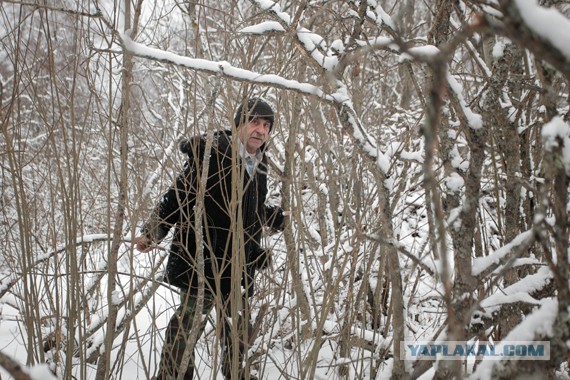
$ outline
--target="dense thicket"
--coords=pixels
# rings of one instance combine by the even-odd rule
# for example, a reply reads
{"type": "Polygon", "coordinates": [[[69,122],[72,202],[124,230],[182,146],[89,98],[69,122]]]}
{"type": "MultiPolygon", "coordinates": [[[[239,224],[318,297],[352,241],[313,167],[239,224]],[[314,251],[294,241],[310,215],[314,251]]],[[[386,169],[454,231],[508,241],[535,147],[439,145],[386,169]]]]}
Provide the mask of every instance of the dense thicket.
{"type": "MultiPolygon", "coordinates": [[[[569,241],[570,116],[569,107],[570,53],[570,8],[565,1],[504,0],[474,1],[305,1],[233,0],[188,2],[32,1],[0,0],[1,231],[0,330],[4,336],[0,364],[15,377],[26,378],[28,368],[44,363],[61,378],[135,378],[148,378],[155,373],[164,328],[176,302],[176,291],[160,283],[167,243],[148,255],[135,252],[129,244],[162,191],[170,184],[184,161],[177,149],[179,139],[228,127],[241,98],[261,95],[275,106],[279,118],[271,141],[271,201],[293,212],[284,233],[267,233],[265,244],[273,249],[273,266],[258,276],[258,293],[253,299],[255,335],[247,358],[253,373],[263,378],[418,378],[545,376],[567,378],[570,334],[569,241]],[[400,341],[550,341],[550,361],[421,361],[404,355],[400,341]]],[[[213,378],[219,369],[218,332],[212,326],[198,343],[202,377],[213,378]]]]}

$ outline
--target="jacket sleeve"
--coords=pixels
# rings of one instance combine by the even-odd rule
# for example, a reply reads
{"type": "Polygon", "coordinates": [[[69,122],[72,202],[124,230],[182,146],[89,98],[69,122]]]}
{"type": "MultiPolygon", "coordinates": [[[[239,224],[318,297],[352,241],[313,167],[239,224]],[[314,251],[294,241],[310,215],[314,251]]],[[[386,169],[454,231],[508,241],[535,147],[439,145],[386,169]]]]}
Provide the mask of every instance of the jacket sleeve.
{"type": "Polygon", "coordinates": [[[285,218],[283,212],[285,211],[281,207],[277,206],[271,206],[265,205],[265,212],[266,218],[265,225],[275,230],[279,230],[279,231],[284,229],[284,220],[285,218]]]}
{"type": "Polygon", "coordinates": [[[187,151],[182,151],[188,154],[188,159],[185,164],[182,172],[178,174],[175,182],[162,196],[147,221],[143,226],[142,233],[151,239],[151,241],[158,243],[166,237],[169,231],[181,218],[181,213],[189,214],[192,211],[196,201],[196,171],[199,164],[195,158],[200,156],[191,149],[187,151]]]}

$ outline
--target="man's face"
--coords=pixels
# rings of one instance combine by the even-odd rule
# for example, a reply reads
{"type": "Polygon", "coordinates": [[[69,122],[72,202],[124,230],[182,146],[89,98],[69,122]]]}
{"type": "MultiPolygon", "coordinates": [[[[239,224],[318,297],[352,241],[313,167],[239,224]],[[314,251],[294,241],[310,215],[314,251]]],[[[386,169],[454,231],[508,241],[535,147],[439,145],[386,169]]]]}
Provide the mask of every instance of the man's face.
{"type": "Polygon", "coordinates": [[[238,135],[240,139],[244,145],[248,153],[255,153],[265,142],[270,132],[270,122],[266,119],[257,117],[249,121],[247,125],[243,125],[238,128],[238,135]]]}

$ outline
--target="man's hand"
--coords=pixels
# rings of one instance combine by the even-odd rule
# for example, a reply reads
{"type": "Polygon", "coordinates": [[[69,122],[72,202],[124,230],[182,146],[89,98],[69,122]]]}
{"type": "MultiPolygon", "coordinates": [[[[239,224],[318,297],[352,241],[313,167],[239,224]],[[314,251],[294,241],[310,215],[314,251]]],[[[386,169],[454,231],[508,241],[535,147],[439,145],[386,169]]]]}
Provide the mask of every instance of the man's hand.
{"type": "Polygon", "coordinates": [[[137,250],[141,252],[149,252],[152,248],[153,242],[145,235],[140,235],[142,236],[138,236],[133,239],[132,240],[132,244],[135,245],[137,250]]]}

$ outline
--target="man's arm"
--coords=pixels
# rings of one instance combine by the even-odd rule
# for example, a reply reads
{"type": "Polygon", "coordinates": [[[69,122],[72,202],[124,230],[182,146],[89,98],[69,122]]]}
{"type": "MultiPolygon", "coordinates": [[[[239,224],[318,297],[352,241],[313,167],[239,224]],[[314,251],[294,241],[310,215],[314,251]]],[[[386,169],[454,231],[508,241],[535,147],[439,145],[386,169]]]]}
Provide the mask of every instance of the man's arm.
{"type": "Polygon", "coordinates": [[[146,252],[150,250],[153,244],[160,243],[167,235],[170,229],[179,221],[181,212],[189,213],[195,205],[196,187],[196,173],[197,163],[194,157],[199,156],[187,151],[189,157],[184,166],[183,170],[177,177],[176,181],[163,195],[143,227],[141,236],[136,237],[133,241],[139,251],[146,252]]]}
{"type": "Polygon", "coordinates": [[[275,230],[279,230],[280,231],[284,229],[284,221],[287,214],[281,207],[277,206],[271,206],[265,205],[265,212],[266,218],[265,225],[275,230]]]}

